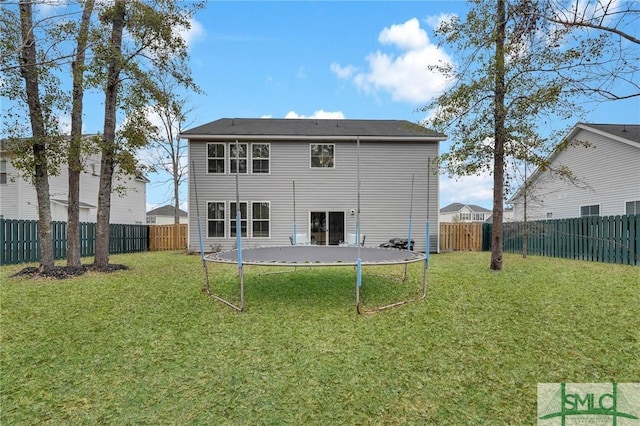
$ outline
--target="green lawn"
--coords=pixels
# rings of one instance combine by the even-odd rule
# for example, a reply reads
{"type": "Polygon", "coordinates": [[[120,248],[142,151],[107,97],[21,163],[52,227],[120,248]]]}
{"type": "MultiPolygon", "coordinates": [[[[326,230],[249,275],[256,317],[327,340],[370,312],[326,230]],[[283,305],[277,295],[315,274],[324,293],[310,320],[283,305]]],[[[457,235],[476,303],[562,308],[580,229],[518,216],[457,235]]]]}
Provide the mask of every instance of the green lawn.
{"type": "MultiPolygon", "coordinates": [[[[354,307],[354,268],[299,268],[294,272],[264,275],[273,270],[246,267],[246,312],[238,313],[203,294],[204,275],[200,257],[170,252],[112,256],[110,261],[127,265],[131,269],[108,274],[91,273],[66,280],[9,277],[26,265],[0,267],[0,424],[8,424],[280,424],[536,424],[536,391],[538,382],[640,382],[640,267],[507,255],[503,272],[488,271],[489,253],[453,253],[431,256],[427,299],[373,315],[356,315],[354,307]]],[[[362,295],[364,306],[390,303],[416,293],[421,283],[420,264],[410,265],[410,283],[398,283],[403,267],[365,268],[362,295]]],[[[209,272],[220,291],[230,298],[238,297],[233,267],[214,265],[209,272]]]]}

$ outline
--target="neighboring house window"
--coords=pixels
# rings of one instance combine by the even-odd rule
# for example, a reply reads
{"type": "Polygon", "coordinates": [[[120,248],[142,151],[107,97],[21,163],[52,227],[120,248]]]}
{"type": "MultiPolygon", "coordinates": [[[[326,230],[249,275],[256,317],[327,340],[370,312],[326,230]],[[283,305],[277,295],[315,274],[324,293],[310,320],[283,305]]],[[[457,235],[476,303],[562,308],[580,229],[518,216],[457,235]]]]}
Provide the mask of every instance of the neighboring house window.
{"type": "Polygon", "coordinates": [[[470,221],[471,219],[471,213],[460,213],[460,220],[463,221],[470,221]]]}
{"type": "Polygon", "coordinates": [[[156,216],[147,216],[147,224],[155,224],[156,222],[156,216]]]}
{"type": "Polygon", "coordinates": [[[599,209],[599,205],[589,205],[587,206],[581,206],[580,211],[581,217],[588,216],[597,216],[600,214],[599,209]]]}
{"type": "Polygon", "coordinates": [[[252,173],[270,173],[270,144],[254,143],[252,146],[252,173]]]}
{"type": "Polygon", "coordinates": [[[310,163],[312,168],[333,168],[334,166],[335,144],[311,144],[310,149],[311,154],[310,163]]]}
{"type": "Polygon", "coordinates": [[[247,174],[247,144],[237,144],[233,143],[229,145],[230,150],[230,172],[234,175],[238,169],[238,173],[247,174]]]}
{"type": "Polygon", "coordinates": [[[216,143],[207,143],[207,169],[208,173],[225,173],[225,145],[216,143]]]}
{"type": "Polygon", "coordinates": [[[1,158],[0,163],[0,184],[6,184],[7,182],[7,161],[1,158]]]}
{"type": "Polygon", "coordinates": [[[640,214],[640,201],[633,201],[629,202],[626,202],[626,215],[636,215],[640,214]]]}
{"type": "Polygon", "coordinates": [[[225,237],[225,202],[208,202],[207,207],[207,233],[208,237],[225,237]]]}
{"type": "Polygon", "coordinates": [[[270,202],[253,202],[252,205],[252,236],[255,238],[270,238],[270,202]]]}
{"type": "Polygon", "coordinates": [[[473,220],[476,221],[484,221],[485,219],[485,214],[483,213],[473,213],[473,220]]]}
{"type": "MultiPolygon", "coordinates": [[[[240,223],[241,229],[241,237],[247,237],[247,202],[240,202],[240,207],[241,219],[240,223]]],[[[230,237],[237,237],[236,211],[236,203],[231,201],[230,206],[230,237]]]]}

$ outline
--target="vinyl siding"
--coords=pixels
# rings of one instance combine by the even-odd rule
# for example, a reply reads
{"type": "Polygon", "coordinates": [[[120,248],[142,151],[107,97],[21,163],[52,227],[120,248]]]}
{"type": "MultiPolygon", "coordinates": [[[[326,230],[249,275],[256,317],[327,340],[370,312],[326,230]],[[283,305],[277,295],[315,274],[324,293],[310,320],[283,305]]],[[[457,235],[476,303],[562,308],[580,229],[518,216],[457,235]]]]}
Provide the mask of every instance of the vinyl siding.
{"type": "MultiPolygon", "coordinates": [[[[38,220],[37,199],[35,187],[21,178],[13,166],[9,162],[7,166],[8,178],[8,183],[0,186],[0,214],[9,219],[38,220]],[[11,182],[11,176],[16,179],[11,182]]],[[[120,181],[114,177],[114,186],[123,186],[127,188],[124,196],[114,192],[111,198],[111,204],[110,223],[141,224],[146,223],[146,183],[128,176],[123,176],[120,181]]],[[[96,222],[99,181],[99,176],[92,171],[99,170],[99,158],[91,157],[85,161],[85,171],[80,174],[80,201],[95,207],[87,209],[81,209],[80,221],[96,222]]],[[[68,184],[68,169],[63,165],[58,176],[49,176],[50,198],[67,201],[68,196],[67,192],[68,184]]],[[[52,221],[67,221],[67,206],[52,201],[52,221]]]]}
{"type": "MultiPolygon", "coordinates": [[[[356,216],[349,213],[358,208],[358,190],[357,186],[358,152],[355,141],[343,142],[336,141],[326,142],[335,145],[334,169],[318,169],[310,167],[310,141],[298,142],[271,142],[271,174],[239,174],[240,202],[254,202],[269,201],[271,206],[270,238],[245,238],[243,244],[247,247],[290,244],[289,236],[293,234],[293,181],[296,189],[296,232],[310,234],[310,211],[341,211],[345,213],[345,234],[355,232],[356,216]]],[[[427,161],[430,156],[434,160],[438,153],[438,143],[391,143],[368,142],[360,144],[360,234],[366,236],[366,245],[378,245],[394,237],[407,238],[410,211],[412,175],[415,175],[413,194],[412,237],[416,242],[415,250],[425,250],[425,223],[428,215],[431,226],[431,249],[437,249],[438,209],[438,178],[436,169],[429,180],[430,198],[427,193],[427,161]]],[[[194,178],[189,181],[190,250],[199,250],[199,237],[196,211],[200,212],[204,250],[208,251],[219,245],[225,249],[234,248],[235,238],[229,238],[229,201],[236,202],[236,174],[206,174],[206,141],[189,143],[189,162],[197,184],[197,195],[200,205],[196,206],[194,178]],[[225,201],[227,238],[208,238],[206,221],[207,201],[225,201]]]]}
{"type": "MultiPolygon", "coordinates": [[[[554,219],[580,217],[580,206],[591,205],[600,205],[600,216],[619,215],[625,214],[625,201],[640,200],[640,148],[627,144],[581,129],[575,136],[576,140],[588,142],[590,147],[577,146],[571,147],[557,155],[553,162],[555,166],[564,165],[570,169],[577,180],[577,184],[553,178],[547,173],[537,179],[528,191],[527,215],[529,219],[545,219],[548,212],[552,213],[554,219]]],[[[523,197],[519,197],[514,203],[514,213],[516,220],[522,220],[524,215],[523,197]]]]}
{"type": "Polygon", "coordinates": [[[9,156],[2,155],[1,159],[6,160],[6,171],[7,175],[6,178],[7,182],[4,184],[0,184],[0,215],[6,218],[15,218],[19,217],[18,207],[20,202],[19,182],[13,181],[17,176],[16,170],[11,163],[9,156]]]}

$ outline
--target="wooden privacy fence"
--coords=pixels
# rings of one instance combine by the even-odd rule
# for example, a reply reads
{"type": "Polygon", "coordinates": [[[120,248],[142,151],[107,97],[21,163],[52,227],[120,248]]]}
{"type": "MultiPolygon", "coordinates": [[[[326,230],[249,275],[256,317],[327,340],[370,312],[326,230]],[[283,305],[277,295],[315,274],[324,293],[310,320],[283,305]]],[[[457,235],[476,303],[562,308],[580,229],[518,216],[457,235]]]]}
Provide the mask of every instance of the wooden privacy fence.
{"type": "Polygon", "coordinates": [[[483,223],[440,223],[440,251],[481,251],[483,240],[483,223]]]}
{"type": "MultiPolygon", "coordinates": [[[[635,265],[640,265],[640,215],[628,215],[626,216],[594,216],[577,218],[535,221],[526,223],[521,222],[505,223],[503,232],[504,252],[522,252],[526,232],[527,250],[528,254],[622,264],[635,265]]],[[[490,236],[491,224],[485,224],[485,231],[490,236]]],[[[490,248],[490,242],[485,246],[490,248]]]]}
{"type": "Polygon", "coordinates": [[[169,225],[149,225],[149,251],[175,250],[182,250],[187,248],[187,242],[188,224],[171,224],[169,225]]]}
{"type": "MultiPolygon", "coordinates": [[[[40,261],[39,225],[37,220],[22,220],[0,219],[0,245],[1,251],[0,264],[15,264],[40,261]]],[[[148,251],[148,225],[110,224],[110,245],[109,250],[111,254],[148,251]]],[[[51,222],[52,232],[54,259],[64,259],[67,255],[67,222],[51,222]]],[[[80,250],[83,257],[95,255],[96,223],[80,223],[80,250]]]]}

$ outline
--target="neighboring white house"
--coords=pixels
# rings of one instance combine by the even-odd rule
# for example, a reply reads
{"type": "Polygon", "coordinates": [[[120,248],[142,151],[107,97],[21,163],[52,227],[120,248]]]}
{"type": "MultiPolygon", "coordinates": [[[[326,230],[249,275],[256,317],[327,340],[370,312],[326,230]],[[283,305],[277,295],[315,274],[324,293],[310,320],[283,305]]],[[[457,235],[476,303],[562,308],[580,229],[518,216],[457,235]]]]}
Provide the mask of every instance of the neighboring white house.
{"type": "MultiPolygon", "coordinates": [[[[8,219],[38,220],[38,205],[35,187],[31,182],[24,180],[11,163],[11,152],[4,149],[0,145],[0,217],[8,219]]],[[[122,224],[146,224],[146,185],[149,181],[143,176],[133,176],[125,175],[119,180],[114,180],[114,186],[126,188],[123,194],[116,192],[112,193],[111,200],[110,222],[122,224]]],[[[80,222],[96,222],[99,184],[100,155],[94,155],[84,159],[84,169],[80,177],[80,222]]],[[[52,221],[67,221],[68,177],[67,165],[63,165],[60,169],[60,174],[56,176],[49,176],[52,221]]]]}
{"type": "MultiPolygon", "coordinates": [[[[149,211],[146,214],[147,224],[162,225],[175,224],[175,207],[170,205],[164,205],[166,206],[159,207],[149,211]]],[[[184,224],[188,223],[188,213],[178,208],[179,223],[184,224]]]]}
{"type": "MultiPolygon", "coordinates": [[[[236,243],[236,177],[238,181],[241,217],[241,233],[245,247],[289,245],[295,224],[297,233],[305,234],[312,244],[337,245],[346,240],[349,233],[354,233],[360,206],[360,234],[366,237],[366,245],[379,245],[394,237],[407,238],[410,217],[416,250],[425,250],[426,220],[430,222],[430,248],[436,251],[438,246],[438,182],[437,167],[429,164],[437,158],[439,143],[447,137],[416,124],[402,120],[244,119],[225,118],[183,132],[180,136],[189,140],[189,162],[191,166],[189,184],[189,212],[200,211],[204,250],[220,247],[230,250],[236,243]]],[[[198,215],[190,213],[189,246],[191,250],[199,250],[198,215]]]]}
{"type": "Polygon", "coordinates": [[[640,124],[598,124],[578,123],[566,137],[567,148],[553,153],[549,159],[552,166],[544,170],[537,169],[508,202],[513,205],[515,220],[523,220],[526,200],[527,218],[531,220],[568,218],[597,215],[602,216],[636,214],[640,214],[640,124]],[[555,177],[548,169],[568,168],[573,173],[573,182],[555,177]]]}
{"type": "Polygon", "coordinates": [[[439,218],[440,222],[485,222],[491,215],[493,211],[483,207],[471,204],[456,203],[452,203],[440,209],[439,214],[439,218]]]}

